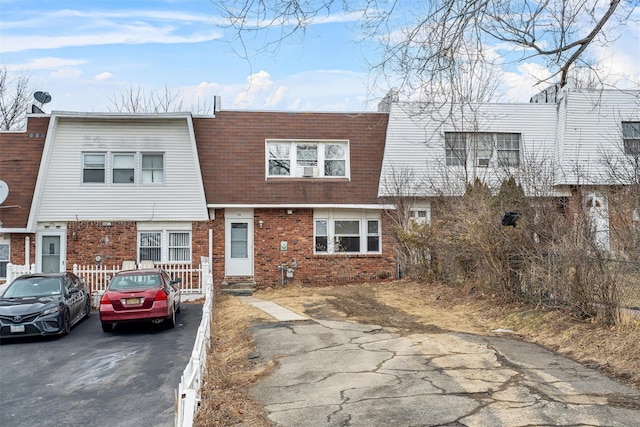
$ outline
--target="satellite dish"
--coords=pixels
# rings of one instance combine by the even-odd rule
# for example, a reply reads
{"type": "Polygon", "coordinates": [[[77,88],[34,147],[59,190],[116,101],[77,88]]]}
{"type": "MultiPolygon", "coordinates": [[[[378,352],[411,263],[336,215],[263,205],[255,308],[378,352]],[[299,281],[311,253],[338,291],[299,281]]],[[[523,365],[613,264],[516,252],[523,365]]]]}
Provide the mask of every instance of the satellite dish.
{"type": "Polygon", "coordinates": [[[0,180],[0,204],[2,204],[6,199],[9,193],[9,188],[6,182],[0,180]]]}
{"type": "Polygon", "coordinates": [[[48,92],[38,91],[34,93],[34,98],[41,104],[45,104],[51,101],[51,96],[48,92]]]}

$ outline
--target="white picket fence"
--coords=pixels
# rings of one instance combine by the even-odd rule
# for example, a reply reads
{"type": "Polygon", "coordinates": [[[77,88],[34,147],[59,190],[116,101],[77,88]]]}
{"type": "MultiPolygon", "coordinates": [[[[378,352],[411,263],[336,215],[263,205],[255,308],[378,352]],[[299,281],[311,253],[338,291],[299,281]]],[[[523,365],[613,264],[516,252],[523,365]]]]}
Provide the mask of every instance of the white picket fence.
{"type": "Polygon", "coordinates": [[[23,274],[29,274],[35,272],[35,264],[27,265],[19,265],[8,263],[7,268],[6,275],[7,273],[6,282],[4,283],[11,283],[14,279],[23,274]]]}
{"type": "MultiPolygon", "coordinates": [[[[73,273],[84,279],[88,285],[92,293],[102,294],[106,288],[110,279],[119,271],[127,269],[133,269],[131,265],[120,266],[114,265],[110,266],[102,265],[89,265],[81,266],[74,263],[73,268],[73,273]]],[[[196,293],[201,293],[202,270],[201,266],[194,267],[192,264],[155,264],[154,268],[161,268],[168,272],[172,277],[181,279],[180,287],[183,294],[196,293]]],[[[145,265],[139,265],[138,268],[143,268],[145,265]]]]}
{"type": "Polygon", "coordinates": [[[202,276],[204,280],[204,291],[205,299],[202,318],[197,333],[195,342],[190,359],[182,374],[181,381],[178,387],[176,399],[176,408],[174,418],[174,425],[177,427],[191,427],[198,411],[200,402],[202,378],[206,369],[206,364],[207,352],[210,340],[210,333],[213,304],[213,277],[211,268],[208,258],[202,257],[202,276]]]}

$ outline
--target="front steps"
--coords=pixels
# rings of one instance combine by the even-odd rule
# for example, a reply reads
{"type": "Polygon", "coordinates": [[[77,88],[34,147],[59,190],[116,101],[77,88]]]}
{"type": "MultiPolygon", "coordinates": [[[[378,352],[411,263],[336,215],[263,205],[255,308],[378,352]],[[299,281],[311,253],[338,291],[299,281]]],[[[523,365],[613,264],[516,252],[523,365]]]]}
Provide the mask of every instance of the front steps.
{"type": "Polygon", "coordinates": [[[236,277],[226,277],[222,283],[220,288],[222,292],[228,294],[236,296],[251,296],[256,288],[256,284],[252,277],[234,278],[236,277]]]}

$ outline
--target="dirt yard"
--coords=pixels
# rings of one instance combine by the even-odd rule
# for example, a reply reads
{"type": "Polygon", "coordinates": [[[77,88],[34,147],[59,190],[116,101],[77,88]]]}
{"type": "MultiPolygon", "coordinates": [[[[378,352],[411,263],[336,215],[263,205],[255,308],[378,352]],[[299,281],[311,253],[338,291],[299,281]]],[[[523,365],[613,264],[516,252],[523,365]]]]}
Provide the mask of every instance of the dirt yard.
{"type": "MultiPolygon", "coordinates": [[[[456,331],[487,335],[499,329],[513,337],[536,343],[578,361],[636,389],[640,388],[640,319],[628,319],[625,326],[603,327],[596,323],[579,321],[560,311],[551,311],[524,305],[504,304],[474,289],[404,281],[324,287],[301,287],[293,286],[257,291],[254,296],[263,299],[273,301],[300,314],[317,319],[344,320],[381,325],[404,334],[456,331]]],[[[233,297],[218,295],[214,307],[211,348],[207,364],[208,368],[202,391],[202,405],[195,424],[201,426],[269,426],[261,406],[250,397],[250,388],[278,362],[273,361],[265,365],[257,365],[251,362],[254,350],[248,328],[256,322],[273,321],[269,316],[233,297]]]]}

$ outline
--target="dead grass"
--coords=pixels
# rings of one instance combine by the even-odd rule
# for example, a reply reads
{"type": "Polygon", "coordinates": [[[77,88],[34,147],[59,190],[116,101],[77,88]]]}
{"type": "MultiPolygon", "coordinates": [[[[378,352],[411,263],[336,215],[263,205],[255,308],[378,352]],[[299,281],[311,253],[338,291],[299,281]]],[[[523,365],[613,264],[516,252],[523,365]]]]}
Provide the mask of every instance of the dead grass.
{"type": "MultiPolygon", "coordinates": [[[[456,331],[478,334],[489,334],[499,328],[511,330],[514,337],[536,343],[588,366],[595,368],[614,379],[635,388],[640,388],[640,320],[629,316],[625,326],[605,327],[593,322],[579,321],[560,311],[543,309],[522,304],[506,304],[471,287],[453,287],[440,284],[395,281],[381,283],[318,287],[290,286],[256,292],[255,297],[273,301],[303,315],[318,319],[348,320],[381,325],[405,334],[456,331]]],[[[202,395],[202,405],[196,421],[197,426],[269,426],[262,407],[250,397],[250,388],[263,376],[269,373],[272,365],[257,366],[250,362],[250,354],[254,351],[248,329],[255,322],[274,321],[261,311],[240,303],[235,297],[216,296],[211,345],[202,395]]]]}

